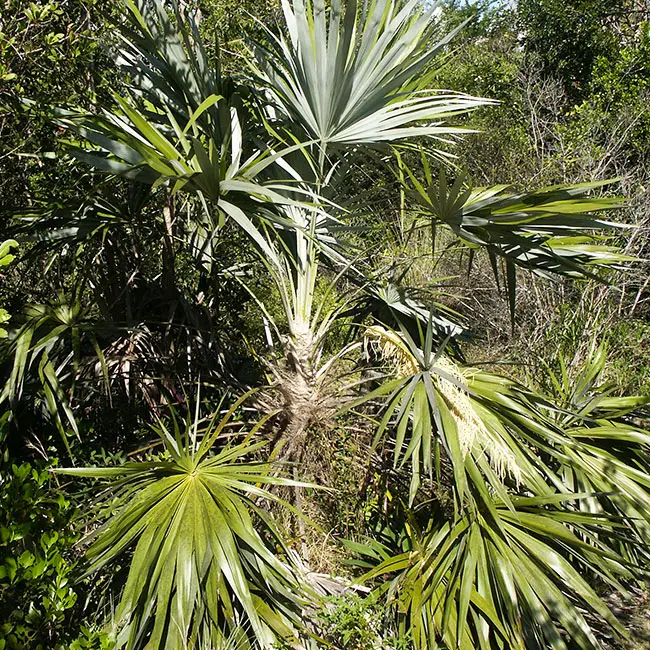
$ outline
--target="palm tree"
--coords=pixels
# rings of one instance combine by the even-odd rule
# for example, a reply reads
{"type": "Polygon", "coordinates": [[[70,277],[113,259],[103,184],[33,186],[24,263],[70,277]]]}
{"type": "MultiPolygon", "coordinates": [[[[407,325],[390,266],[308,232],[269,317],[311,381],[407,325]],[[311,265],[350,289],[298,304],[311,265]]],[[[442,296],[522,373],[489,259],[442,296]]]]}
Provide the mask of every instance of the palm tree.
{"type": "MultiPolygon", "coordinates": [[[[399,279],[371,272],[363,257],[363,237],[354,238],[344,185],[370,158],[395,161],[413,230],[444,231],[447,243],[488,257],[498,281],[503,280],[514,312],[517,271],[587,278],[628,261],[600,233],[617,226],[597,215],[619,207],[617,199],[587,196],[603,184],[545,188],[524,194],[505,187],[473,188],[457,169],[455,182],[447,183],[453,144],[465,129],[447,122],[491,102],[431,87],[437,61],[454,34],[438,39],[434,14],[419,1],[377,0],[371,4],[283,1],[284,28],[253,47],[246,81],[225,80],[208,62],[195,25],[153,0],[128,0],[117,59],[129,76],[124,91],[96,115],[67,109],[57,119],[70,133],[72,155],[96,170],[146,186],[159,195],[163,222],[170,224],[175,202],[187,201],[189,222],[173,236],[199,267],[218,267],[217,242],[224,227],[237,227],[273,285],[280,310],[249,286],[269,333],[265,362],[273,383],[255,403],[258,409],[280,393],[279,418],[271,406],[261,425],[239,432],[246,440],[235,447],[221,442],[225,424],[200,429],[198,411],[174,432],[157,424],[166,451],[153,460],[113,469],[68,470],[80,476],[121,477],[111,488],[118,497],[116,514],[98,531],[89,552],[93,570],[133,550],[117,619],[120,648],[218,647],[230,634],[241,635],[243,647],[271,648],[280,638],[295,645],[307,632],[311,594],[288,559],[292,556],[259,500],[275,498],[260,483],[292,486],[299,510],[304,486],[296,481],[313,426],[341,412],[362,412],[378,424],[366,460],[393,459],[383,468],[395,498],[392,510],[381,513],[381,538],[352,546],[374,566],[364,577],[387,603],[402,634],[417,648],[602,648],[596,629],[606,627],[621,638],[625,633],[593,585],[620,590],[643,575],[647,558],[650,473],[645,453],[650,437],[624,418],[640,401],[573,404],[463,363],[464,327],[431,301],[419,301],[401,287],[399,279]],[[293,462],[294,480],[286,480],[272,460],[293,462]],[[332,350],[333,332],[343,327],[350,342],[332,350]],[[415,150],[423,151],[421,163],[407,165],[415,150]],[[349,381],[351,357],[357,364],[349,381]]],[[[24,328],[12,342],[15,364],[4,397],[18,399],[27,369],[39,359],[49,404],[73,421],[71,404],[52,376],[67,362],[49,363],[49,347],[25,337],[24,328]]]]}
{"type": "MultiPolygon", "coordinates": [[[[210,454],[242,399],[219,420],[216,416],[204,425],[189,416],[180,424],[173,412],[171,432],[161,421],[155,429],[166,451],[162,460],[128,463],[118,468],[87,468],[63,470],[67,474],[97,478],[120,478],[112,485],[110,505],[117,513],[95,532],[96,540],[88,550],[89,571],[95,571],[117,559],[125,550],[134,547],[129,573],[114,620],[119,632],[117,644],[128,648],[149,647],[153,648],[212,647],[236,636],[240,649],[254,643],[267,648],[278,638],[291,639],[298,614],[308,600],[294,567],[276,556],[284,544],[271,518],[256,504],[261,499],[278,499],[260,487],[264,484],[279,485],[287,481],[271,474],[268,463],[239,461],[256,453],[265,443],[224,444],[217,454],[210,454]]],[[[248,441],[264,423],[263,418],[245,435],[248,441]]]]}

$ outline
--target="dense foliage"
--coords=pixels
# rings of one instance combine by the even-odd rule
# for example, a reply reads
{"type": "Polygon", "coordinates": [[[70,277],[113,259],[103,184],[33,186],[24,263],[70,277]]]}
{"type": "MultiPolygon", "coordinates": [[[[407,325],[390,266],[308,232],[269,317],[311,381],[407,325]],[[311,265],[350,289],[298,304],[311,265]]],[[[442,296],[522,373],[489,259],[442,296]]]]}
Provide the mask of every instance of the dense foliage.
{"type": "Polygon", "coordinates": [[[643,643],[625,612],[642,602],[650,557],[650,436],[647,430],[649,317],[645,266],[649,52],[647,10],[638,2],[444,2],[437,9],[415,1],[251,3],[126,0],[118,4],[40,1],[25,7],[6,0],[0,20],[0,163],[3,225],[0,360],[3,371],[0,486],[0,648],[229,648],[544,649],[591,650],[643,643]]]}

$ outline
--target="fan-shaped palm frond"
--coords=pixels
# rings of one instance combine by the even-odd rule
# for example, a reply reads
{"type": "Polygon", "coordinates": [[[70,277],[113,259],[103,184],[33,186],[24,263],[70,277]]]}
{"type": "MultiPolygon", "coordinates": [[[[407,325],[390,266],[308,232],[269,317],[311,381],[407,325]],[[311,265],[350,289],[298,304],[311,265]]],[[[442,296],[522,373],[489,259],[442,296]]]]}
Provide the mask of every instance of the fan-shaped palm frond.
{"type": "Polygon", "coordinates": [[[36,379],[45,401],[45,406],[61,435],[63,441],[69,451],[67,430],[79,435],[77,422],[71,406],[71,400],[83,355],[82,340],[92,349],[93,359],[99,362],[100,367],[105,371],[105,360],[97,339],[94,324],[78,299],[69,302],[60,297],[59,302],[52,305],[29,305],[25,311],[25,321],[6,343],[2,353],[11,364],[11,371],[0,395],[0,403],[6,401],[14,408],[21,399],[26,383],[36,379]],[[30,375],[30,370],[37,372],[30,375]]]}
{"type": "Polygon", "coordinates": [[[70,153],[99,170],[152,185],[167,184],[173,194],[184,190],[198,196],[212,231],[216,229],[220,219],[229,218],[243,229],[268,259],[278,264],[276,253],[263,233],[263,223],[277,215],[279,206],[293,203],[288,194],[306,190],[277,181],[262,182],[263,172],[283,155],[301,149],[303,145],[295,144],[280,154],[265,146],[246,152],[241,99],[233,93],[219,94],[221,81],[215,71],[208,69],[202,44],[196,30],[190,36],[186,24],[177,12],[176,29],[172,24],[163,6],[155,0],[139,0],[127,3],[130,25],[122,30],[123,47],[121,59],[127,72],[134,73],[128,95],[114,94],[116,106],[96,114],[75,110],[59,110],[58,122],[77,138],[68,142],[70,153]]]}
{"type": "Polygon", "coordinates": [[[627,533],[615,546],[626,558],[643,565],[648,561],[647,544],[650,539],[650,520],[648,513],[650,466],[647,455],[650,448],[650,434],[639,426],[639,419],[634,417],[634,412],[650,402],[647,396],[616,396],[614,385],[601,383],[601,377],[605,368],[606,350],[604,344],[592,349],[583,361],[578,364],[569,365],[562,354],[558,355],[559,369],[557,373],[548,365],[543,376],[549,394],[562,409],[550,414],[553,420],[561,425],[569,438],[565,443],[567,461],[558,456],[559,468],[557,472],[563,483],[575,491],[592,494],[589,498],[582,499],[578,505],[582,511],[602,514],[627,523],[627,533]]]}
{"type": "MultiPolygon", "coordinates": [[[[598,618],[622,637],[625,631],[591,585],[586,575],[607,575],[608,570],[619,577],[631,576],[621,558],[604,546],[586,544],[574,531],[602,523],[598,515],[551,511],[547,507],[553,499],[521,498],[508,507],[495,503],[486,510],[470,509],[453,520],[432,519],[424,532],[412,520],[405,528],[407,551],[394,555],[356,544],[356,548],[372,558],[383,557],[382,561],[365,575],[363,581],[387,576],[389,580],[377,588],[394,609],[401,634],[410,633],[415,650],[428,650],[433,647],[455,650],[510,648],[522,650],[543,650],[549,647],[565,650],[570,647],[593,650],[603,647],[593,630],[594,618],[598,618]],[[560,631],[567,631],[571,643],[560,631]]],[[[575,495],[556,495],[555,502],[575,500],[575,495]]],[[[615,578],[608,578],[612,585],[622,589],[615,578]]]]}
{"type": "Polygon", "coordinates": [[[473,189],[467,186],[462,174],[449,186],[443,169],[436,181],[431,174],[429,166],[424,164],[425,180],[422,184],[407,167],[413,187],[408,189],[409,196],[413,198],[427,223],[423,227],[430,228],[431,222],[449,227],[463,245],[476,249],[482,248],[488,252],[498,283],[501,276],[498,265],[499,258],[505,261],[504,283],[508,288],[511,310],[514,310],[515,292],[515,268],[520,267],[545,277],[560,275],[575,277],[596,277],[593,270],[604,267],[618,268],[635,259],[621,253],[620,247],[605,244],[603,232],[619,231],[624,225],[605,220],[593,214],[618,209],[623,205],[619,198],[587,196],[591,191],[601,189],[613,181],[549,187],[531,192],[512,193],[507,186],[473,189]]]}
{"type": "Polygon", "coordinates": [[[262,46],[256,48],[256,73],[267,85],[272,106],[286,120],[301,127],[310,139],[319,141],[323,155],[328,145],[372,144],[418,136],[428,136],[445,141],[464,131],[446,124],[444,120],[491,102],[458,93],[432,90],[433,60],[454,36],[454,31],[438,42],[434,40],[437,27],[430,7],[424,7],[416,0],[400,5],[392,0],[378,0],[360,9],[355,1],[348,3],[344,12],[340,0],[334,0],[328,7],[323,0],[284,2],[283,8],[289,37],[269,35],[268,49],[262,46]]]}
{"type": "Polygon", "coordinates": [[[308,597],[292,567],[276,554],[285,548],[274,524],[257,502],[262,499],[276,499],[260,485],[295,485],[271,472],[270,464],[246,461],[266,443],[249,443],[260,423],[250,431],[243,443],[222,445],[215,453],[212,448],[241,402],[241,398],[219,422],[216,415],[206,426],[188,417],[182,430],[174,416],[171,431],[162,422],[156,429],[164,443],[165,453],[158,461],[126,463],[123,467],[66,469],[61,471],[75,476],[117,479],[110,487],[116,513],[96,532],[88,553],[92,572],[132,551],[129,574],[116,615],[119,648],[167,648],[171,650],[219,645],[231,634],[248,630],[245,647],[271,648],[278,638],[295,639],[298,616],[308,597]]]}
{"type": "Polygon", "coordinates": [[[194,115],[202,130],[212,134],[220,141],[226,133],[220,134],[218,130],[221,125],[215,98],[227,92],[218,67],[210,65],[195,21],[182,18],[178,1],[170,1],[171,13],[162,2],[152,2],[148,0],[124,0],[125,9],[124,22],[120,27],[118,37],[121,45],[116,52],[116,63],[126,74],[130,91],[144,99],[161,112],[171,111],[177,123],[186,123],[194,115]],[[203,104],[203,111],[198,110],[203,104]]]}
{"type": "MultiPolygon", "coordinates": [[[[647,561],[643,549],[648,548],[648,512],[650,508],[650,467],[647,461],[649,434],[620,421],[591,417],[556,406],[551,399],[498,375],[456,364],[439,349],[433,353],[431,328],[417,346],[407,333],[374,326],[367,329],[367,343],[375,349],[375,359],[387,364],[397,378],[388,380],[370,396],[389,396],[374,444],[392,447],[395,468],[411,465],[412,477],[408,500],[413,503],[424,474],[429,474],[434,494],[446,494],[447,505],[437,509],[420,497],[418,521],[425,520],[422,533],[415,518],[407,518],[402,536],[408,548],[394,552],[371,545],[364,553],[380,563],[365,579],[388,576],[388,580],[377,588],[394,608],[403,633],[410,632],[416,648],[559,648],[599,649],[603,647],[594,629],[601,625],[622,636],[625,632],[592,586],[595,580],[625,594],[621,581],[633,579],[647,561]]],[[[611,397],[603,402],[610,414],[621,413],[614,403],[611,397]]],[[[596,379],[594,367],[584,370],[585,381],[596,379]]]]}
{"type": "Polygon", "coordinates": [[[381,326],[372,326],[365,331],[366,350],[373,350],[370,360],[384,365],[390,378],[369,394],[359,399],[354,406],[374,397],[386,396],[386,407],[375,437],[375,446],[394,429],[394,467],[403,467],[409,462],[412,472],[409,500],[413,501],[419,488],[422,472],[432,475],[435,469],[436,479],[440,480],[440,459],[442,453],[451,458],[459,497],[462,502],[465,488],[464,460],[475,444],[481,449],[491,447],[489,454],[498,470],[512,466],[504,449],[495,445],[489,445],[489,433],[481,425],[470,398],[464,371],[449,357],[442,352],[451,337],[451,333],[442,341],[436,341],[436,328],[431,314],[425,333],[418,327],[422,339],[420,348],[398,317],[400,332],[381,326]]]}
{"type": "MultiPolygon", "coordinates": [[[[575,510],[602,517],[602,525],[593,527],[591,534],[597,538],[604,534],[608,545],[630,561],[644,563],[649,539],[650,479],[650,465],[647,460],[650,441],[647,431],[616,419],[581,417],[580,413],[554,405],[552,398],[545,397],[510,380],[483,372],[475,372],[469,385],[486,425],[507,444],[521,470],[521,486],[536,496],[549,498],[555,491],[585,495],[576,503],[575,510]],[[615,535],[608,529],[621,527],[615,535]]],[[[625,407],[630,405],[624,400],[620,406],[625,407]]]]}

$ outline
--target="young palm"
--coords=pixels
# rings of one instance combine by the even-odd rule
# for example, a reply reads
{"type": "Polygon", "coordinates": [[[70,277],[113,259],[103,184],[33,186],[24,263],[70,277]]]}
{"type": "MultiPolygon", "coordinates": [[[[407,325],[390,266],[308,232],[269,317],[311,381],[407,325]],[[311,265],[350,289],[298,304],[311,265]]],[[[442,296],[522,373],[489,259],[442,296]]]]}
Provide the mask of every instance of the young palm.
{"type": "Polygon", "coordinates": [[[237,641],[236,648],[270,648],[281,639],[297,644],[301,610],[309,604],[309,594],[289,557],[278,529],[262,505],[262,500],[280,500],[261,486],[266,485],[292,485],[266,463],[250,461],[266,444],[249,442],[266,420],[262,419],[249,431],[241,431],[243,443],[223,442],[225,430],[242,401],[242,397],[219,421],[218,414],[205,424],[199,421],[198,411],[180,424],[172,410],[171,428],[161,421],[155,429],[165,450],[158,459],[142,462],[130,462],[116,468],[84,468],[59,470],[68,475],[110,480],[106,503],[114,514],[95,532],[87,554],[90,563],[88,572],[95,572],[130,553],[130,568],[113,624],[118,647],[179,649],[229,646],[237,641]]]}

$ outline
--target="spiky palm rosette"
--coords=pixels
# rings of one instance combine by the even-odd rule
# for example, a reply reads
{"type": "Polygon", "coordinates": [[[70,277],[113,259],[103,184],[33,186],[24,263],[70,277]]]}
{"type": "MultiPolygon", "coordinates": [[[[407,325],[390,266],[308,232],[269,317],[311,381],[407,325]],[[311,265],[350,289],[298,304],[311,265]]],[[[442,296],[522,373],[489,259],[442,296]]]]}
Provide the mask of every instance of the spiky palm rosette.
{"type": "MultiPolygon", "coordinates": [[[[469,386],[476,371],[471,368],[463,368],[446,355],[439,355],[429,367],[431,384],[437,394],[444,402],[454,422],[461,457],[465,458],[469,453],[478,454],[485,453],[497,475],[503,480],[509,474],[518,484],[521,479],[521,472],[511,450],[496,436],[491,432],[479,414],[480,406],[472,398],[469,386]]],[[[415,377],[422,371],[417,358],[409,349],[408,344],[401,335],[382,326],[375,325],[367,328],[365,333],[366,355],[369,346],[373,347],[376,353],[374,359],[382,360],[388,367],[390,374],[396,374],[404,379],[415,377]]],[[[396,447],[395,452],[396,456],[402,453],[396,447]]]]}
{"type": "Polygon", "coordinates": [[[108,500],[113,514],[104,525],[93,533],[88,553],[92,573],[131,553],[129,573],[114,620],[118,648],[130,649],[142,647],[180,649],[223,643],[231,636],[237,636],[242,648],[271,648],[282,639],[297,648],[301,616],[311,599],[309,587],[303,582],[279,528],[262,506],[264,500],[283,505],[283,501],[262,486],[294,486],[298,483],[279,475],[269,463],[251,461],[268,443],[251,441],[267,419],[262,419],[249,430],[239,430],[237,437],[244,442],[221,441],[245,395],[220,420],[218,413],[209,420],[199,420],[198,411],[180,423],[172,409],[171,426],[160,421],[156,429],[165,449],[161,459],[130,463],[114,468],[71,468],[58,471],[69,475],[113,480],[108,486],[108,500]]]}
{"type": "MultiPolygon", "coordinates": [[[[367,345],[392,376],[371,395],[387,399],[375,444],[386,444],[393,449],[394,467],[412,470],[411,486],[403,494],[407,517],[387,518],[392,539],[402,539],[397,547],[374,542],[353,547],[378,565],[365,576],[365,580],[388,579],[377,590],[386,595],[403,633],[411,633],[416,648],[426,650],[436,643],[445,648],[506,647],[526,648],[569,647],[558,630],[565,630],[581,648],[602,649],[601,638],[594,630],[602,628],[622,637],[626,633],[592,584],[626,593],[625,585],[647,562],[647,517],[638,510],[640,502],[650,506],[650,462],[640,460],[641,446],[633,450],[627,443],[633,439],[649,450],[650,437],[620,418],[643,403],[644,399],[604,397],[594,385],[605,358],[600,353],[573,385],[566,374],[566,390],[581,400],[573,407],[565,393],[557,406],[552,398],[488,371],[465,367],[433,350],[430,330],[417,345],[404,328],[398,333],[375,325],[366,331],[367,345]],[[421,499],[421,481],[440,506],[434,507],[421,499]],[[442,487],[442,500],[430,485],[442,487]],[[620,453],[627,448],[627,465],[620,453]]],[[[399,498],[399,483],[393,484],[391,499],[399,498]]]]}

